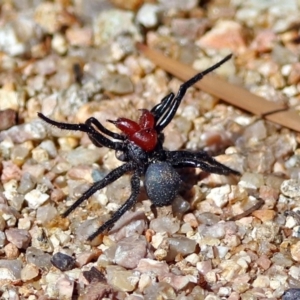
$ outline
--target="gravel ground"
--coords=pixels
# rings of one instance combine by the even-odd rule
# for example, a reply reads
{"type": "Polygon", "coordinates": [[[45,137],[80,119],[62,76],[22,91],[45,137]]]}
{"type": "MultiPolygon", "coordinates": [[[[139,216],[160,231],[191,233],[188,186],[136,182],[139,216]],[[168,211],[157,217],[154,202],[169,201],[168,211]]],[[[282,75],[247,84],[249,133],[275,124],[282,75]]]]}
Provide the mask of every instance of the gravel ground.
{"type": "Polygon", "coordinates": [[[241,111],[202,91],[190,87],[173,121],[165,130],[165,147],[170,150],[187,149],[194,151],[204,149],[228,166],[240,172],[241,176],[224,176],[188,170],[180,175],[192,188],[179,194],[171,207],[154,209],[142,188],[137,205],[121,218],[110,232],[99,236],[90,243],[86,240],[130,195],[130,173],[124,176],[92,196],[66,218],[59,216],[88,188],[122,163],[116,159],[114,151],[94,146],[85,134],[60,130],[47,124],[36,116],[39,111],[57,121],[73,123],[83,122],[92,115],[110,129],[116,131],[114,125],[105,121],[123,117],[137,119],[141,108],[150,109],[171,91],[176,92],[181,82],[154,65],[136,49],[136,42],[141,42],[199,70],[205,69],[232,52],[235,56],[215,72],[223,78],[269,100],[300,111],[300,39],[299,28],[300,2],[295,0],[278,1],[274,0],[217,0],[213,1],[179,0],[138,1],[70,0],[43,1],[39,0],[5,0],[0,3],[0,146],[1,172],[0,195],[0,299],[89,299],[103,299],[152,300],[156,299],[213,300],[300,299],[300,154],[298,133],[241,111]]]}

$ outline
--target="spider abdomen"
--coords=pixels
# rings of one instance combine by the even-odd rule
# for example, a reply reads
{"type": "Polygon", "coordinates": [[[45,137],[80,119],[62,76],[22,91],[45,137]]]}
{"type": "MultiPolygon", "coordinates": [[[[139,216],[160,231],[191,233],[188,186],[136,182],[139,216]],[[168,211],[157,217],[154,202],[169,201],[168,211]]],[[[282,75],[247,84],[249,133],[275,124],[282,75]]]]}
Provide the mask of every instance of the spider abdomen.
{"type": "Polygon", "coordinates": [[[150,164],[145,174],[145,188],[148,196],[154,205],[159,207],[164,206],[170,205],[176,196],[179,190],[181,181],[179,174],[176,171],[169,163],[165,162],[156,162],[150,164]]]}

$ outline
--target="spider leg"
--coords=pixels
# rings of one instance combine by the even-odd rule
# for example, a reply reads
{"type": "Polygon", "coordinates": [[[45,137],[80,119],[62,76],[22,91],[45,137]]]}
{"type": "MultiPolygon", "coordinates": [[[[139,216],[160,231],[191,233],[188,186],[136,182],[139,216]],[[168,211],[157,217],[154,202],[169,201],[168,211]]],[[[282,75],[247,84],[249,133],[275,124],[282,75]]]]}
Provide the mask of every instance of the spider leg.
{"type": "Polygon", "coordinates": [[[135,168],[133,163],[127,163],[125,164],[120,166],[112,171],[101,180],[95,183],[77,200],[63,213],[62,212],[62,217],[66,217],[67,216],[74,210],[84,201],[94,194],[96,191],[101,189],[113,182],[129,171],[131,171],[135,168]]]}
{"type": "Polygon", "coordinates": [[[92,117],[90,117],[90,118],[86,120],[85,124],[89,126],[93,125],[99,130],[103,133],[115,139],[121,140],[125,140],[125,136],[113,132],[104,127],[96,118],[92,117]]]}
{"type": "Polygon", "coordinates": [[[170,93],[161,100],[161,102],[156,105],[151,109],[151,113],[154,115],[155,121],[156,122],[161,118],[168,108],[172,101],[175,95],[173,94],[175,93],[170,93]]]}
{"type": "Polygon", "coordinates": [[[209,173],[213,173],[223,175],[230,175],[228,174],[240,175],[239,171],[234,170],[219,162],[209,155],[204,151],[194,153],[185,151],[166,151],[167,161],[171,163],[173,167],[187,167],[200,168],[204,171],[209,173]]]}
{"type": "Polygon", "coordinates": [[[159,121],[156,127],[157,132],[161,132],[170,122],[173,118],[188,88],[195,84],[196,82],[201,80],[204,76],[218,68],[220,66],[232,57],[232,53],[214,65],[200,73],[197,74],[193,77],[181,85],[176,96],[170,105],[168,105],[169,109],[165,114],[163,118],[159,121]]]}
{"type": "Polygon", "coordinates": [[[138,194],[139,196],[140,186],[140,174],[139,170],[136,170],[133,175],[131,179],[131,184],[132,192],[130,196],[126,201],[113,215],[110,219],[101,226],[91,235],[88,238],[89,241],[93,240],[96,236],[100,234],[104,231],[111,228],[117,220],[119,220],[122,215],[133,207],[137,200],[138,194]]]}
{"type": "MultiPolygon", "coordinates": [[[[87,133],[92,142],[98,147],[103,146],[116,150],[123,150],[124,147],[122,143],[112,141],[99,132],[95,130],[93,126],[92,127],[89,123],[81,124],[83,123],[78,124],[74,124],[58,122],[50,119],[42,114],[43,113],[38,113],[38,116],[44,121],[54,126],[64,130],[79,131],[87,133]]],[[[100,121],[99,124],[95,125],[96,126],[100,124],[100,121]]],[[[100,128],[101,126],[104,128],[101,124],[100,128]]],[[[87,123],[89,120],[88,118],[87,123]]]]}

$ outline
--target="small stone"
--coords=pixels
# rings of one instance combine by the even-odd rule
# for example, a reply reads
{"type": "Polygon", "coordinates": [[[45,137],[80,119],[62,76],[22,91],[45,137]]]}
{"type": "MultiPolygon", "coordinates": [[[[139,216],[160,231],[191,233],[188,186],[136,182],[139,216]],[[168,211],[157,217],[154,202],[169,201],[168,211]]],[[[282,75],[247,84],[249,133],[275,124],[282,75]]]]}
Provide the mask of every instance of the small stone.
{"type": "Polygon", "coordinates": [[[27,262],[35,265],[43,270],[49,270],[51,266],[51,255],[47,253],[45,253],[41,250],[34,247],[28,247],[26,251],[26,258],[27,262]]]}
{"type": "Polygon", "coordinates": [[[240,186],[246,189],[253,189],[255,190],[259,188],[264,185],[264,178],[262,174],[257,174],[253,173],[245,172],[242,176],[238,184],[240,186]]]}
{"type": "Polygon", "coordinates": [[[17,115],[16,111],[12,109],[6,109],[0,111],[0,131],[5,130],[15,125],[16,125],[17,115]]]}
{"type": "Polygon", "coordinates": [[[36,180],[31,174],[27,172],[23,172],[19,186],[17,191],[22,194],[25,194],[32,190],[35,186],[36,182],[36,180]]]}
{"type": "Polygon", "coordinates": [[[19,260],[11,260],[1,259],[0,262],[0,280],[17,280],[21,278],[21,274],[22,262],[19,260]]]}
{"type": "Polygon", "coordinates": [[[54,254],[51,260],[51,263],[57,268],[62,271],[65,271],[70,270],[74,268],[76,264],[76,259],[70,256],[60,252],[56,252],[58,253],[54,254]]]}
{"type": "Polygon", "coordinates": [[[256,141],[264,140],[267,136],[267,130],[265,124],[263,120],[260,120],[246,127],[245,131],[244,131],[243,135],[246,140],[248,140],[252,139],[256,141]]]}
{"type": "Polygon", "coordinates": [[[130,79],[127,75],[117,74],[110,74],[103,80],[103,84],[105,88],[105,90],[119,95],[128,94],[133,92],[133,85],[130,79]]]}
{"type": "Polygon", "coordinates": [[[198,2],[195,0],[189,0],[185,1],[177,0],[159,0],[160,6],[161,4],[165,11],[166,10],[175,10],[184,11],[188,11],[192,10],[197,7],[198,2]]]}
{"type": "Polygon", "coordinates": [[[270,278],[268,276],[264,275],[258,275],[254,281],[253,282],[253,287],[262,288],[270,287],[269,286],[270,282],[270,278]]]}
{"type": "Polygon", "coordinates": [[[51,42],[52,49],[58,53],[58,54],[62,54],[61,55],[66,53],[68,49],[68,45],[66,39],[62,34],[58,33],[57,33],[55,34],[54,34],[52,39],[51,42]]]}
{"type": "Polygon", "coordinates": [[[265,270],[269,269],[270,266],[272,262],[271,261],[265,254],[261,255],[256,261],[257,265],[258,265],[264,269],[265,270]]]}
{"type": "Polygon", "coordinates": [[[21,271],[21,280],[25,282],[31,280],[35,278],[39,275],[39,268],[32,264],[26,264],[24,268],[21,271]]]}
{"type": "Polygon", "coordinates": [[[139,10],[137,13],[136,18],[137,22],[141,24],[145,27],[147,28],[151,28],[157,25],[158,20],[158,16],[157,14],[159,9],[158,6],[150,3],[145,3],[139,10]]]}
{"type": "Polygon", "coordinates": [[[10,243],[6,245],[5,244],[4,250],[5,254],[8,259],[14,259],[18,258],[19,254],[19,250],[14,244],[10,243]]]}
{"type": "Polygon", "coordinates": [[[56,283],[56,287],[58,292],[59,298],[60,299],[71,299],[73,294],[74,286],[74,279],[70,276],[71,277],[65,276],[62,277],[64,278],[60,278],[56,283]]]}
{"type": "Polygon", "coordinates": [[[123,29],[126,28],[126,32],[135,38],[139,37],[138,36],[137,28],[133,23],[134,14],[132,12],[115,9],[105,10],[105,12],[101,12],[94,20],[93,24],[94,42],[95,46],[102,46],[107,42],[112,41],[124,32],[123,29]]]}
{"type": "Polygon", "coordinates": [[[176,218],[166,216],[164,217],[158,218],[151,220],[150,225],[150,229],[152,229],[156,232],[165,232],[169,234],[173,234],[177,232],[179,230],[180,226],[180,221],[176,218]]]}
{"type": "Polygon", "coordinates": [[[119,242],[117,243],[115,255],[115,260],[116,264],[128,269],[132,269],[136,267],[141,259],[145,257],[147,252],[147,243],[144,237],[132,236],[131,237],[125,238],[119,242]]]}
{"type": "Polygon", "coordinates": [[[105,275],[96,268],[94,267],[93,267],[88,271],[83,271],[83,275],[85,278],[89,283],[94,282],[106,282],[106,280],[105,275]]]}
{"type": "Polygon", "coordinates": [[[183,237],[172,237],[168,239],[169,245],[169,254],[173,252],[175,254],[181,253],[184,256],[195,252],[196,242],[197,241],[181,236],[183,237]]]}
{"type": "Polygon", "coordinates": [[[246,42],[245,40],[242,26],[238,23],[234,21],[224,20],[219,20],[213,28],[201,37],[196,43],[196,44],[202,48],[209,49],[222,49],[226,48],[229,49],[235,53],[243,53],[246,49],[246,42]],[[230,32],[230,35],[227,33],[230,32]]]}
{"type": "Polygon", "coordinates": [[[71,46],[90,46],[92,42],[93,33],[90,27],[85,27],[81,28],[77,27],[75,28],[68,28],[66,32],[66,37],[71,46]]]}
{"type": "Polygon", "coordinates": [[[45,205],[38,207],[36,215],[36,220],[40,223],[44,225],[53,220],[58,214],[57,210],[53,205],[49,204],[45,205]]]}
{"type": "Polygon", "coordinates": [[[261,210],[257,210],[252,213],[252,215],[261,220],[263,223],[268,221],[272,221],[276,215],[276,212],[273,210],[263,209],[261,210]]]}
{"type": "Polygon", "coordinates": [[[291,245],[290,252],[291,250],[291,255],[293,259],[294,260],[298,262],[300,262],[300,241],[299,241],[296,243],[291,245]]]}
{"type": "Polygon", "coordinates": [[[295,198],[299,198],[300,196],[300,185],[298,180],[294,179],[290,179],[288,180],[284,180],[281,185],[280,188],[281,191],[284,195],[293,199],[295,198]]]}
{"type": "Polygon", "coordinates": [[[33,209],[36,209],[44,203],[49,199],[49,195],[41,192],[41,191],[37,189],[33,189],[24,196],[25,200],[28,202],[28,206],[33,209]]]}
{"type": "Polygon", "coordinates": [[[112,286],[121,291],[128,292],[130,292],[134,290],[139,280],[139,276],[138,272],[134,271],[125,270],[124,268],[117,266],[110,265],[112,266],[107,266],[106,270],[107,274],[107,280],[108,284],[112,286]]]}
{"type": "Polygon", "coordinates": [[[157,261],[149,258],[145,258],[140,260],[136,269],[138,271],[142,273],[145,273],[152,272],[158,276],[166,274],[169,272],[169,268],[168,264],[164,261],[157,261]]]}
{"type": "Polygon", "coordinates": [[[287,290],[286,290],[282,296],[282,300],[291,300],[300,299],[300,288],[291,288],[287,290]]]}
{"type": "Polygon", "coordinates": [[[6,236],[8,241],[9,241],[13,244],[18,248],[21,249],[25,249],[29,246],[31,239],[31,237],[28,231],[23,229],[11,228],[5,231],[6,236]]]}
{"type": "Polygon", "coordinates": [[[50,239],[49,240],[43,227],[39,227],[35,225],[35,227],[34,225],[30,231],[30,233],[32,238],[32,242],[31,244],[32,246],[44,251],[48,252],[52,252],[53,250],[53,246],[50,239]]]}

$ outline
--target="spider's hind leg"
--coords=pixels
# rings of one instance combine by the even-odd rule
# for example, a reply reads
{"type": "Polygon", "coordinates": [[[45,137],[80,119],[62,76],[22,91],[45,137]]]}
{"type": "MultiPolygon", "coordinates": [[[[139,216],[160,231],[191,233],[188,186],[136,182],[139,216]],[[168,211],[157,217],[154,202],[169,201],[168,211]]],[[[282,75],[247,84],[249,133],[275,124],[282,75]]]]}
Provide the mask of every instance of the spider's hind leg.
{"type": "Polygon", "coordinates": [[[126,201],[113,215],[110,219],[101,226],[91,235],[88,238],[89,241],[93,240],[96,236],[102,233],[103,231],[108,230],[115,224],[115,222],[119,220],[124,213],[132,208],[136,202],[140,191],[140,171],[136,170],[133,175],[131,179],[131,186],[132,192],[130,196],[126,201]]]}
{"type": "Polygon", "coordinates": [[[212,173],[222,175],[226,175],[226,176],[231,174],[236,175],[240,175],[240,172],[236,171],[225,165],[219,162],[204,151],[194,152],[196,153],[185,151],[166,151],[167,159],[174,167],[187,167],[200,168],[204,171],[208,173],[212,173]]]}
{"type": "Polygon", "coordinates": [[[63,213],[62,214],[63,218],[67,216],[80,205],[84,201],[90,197],[97,191],[103,188],[116,180],[129,171],[132,171],[134,167],[132,163],[127,163],[117,168],[112,171],[101,180],[95,183],[77,200],[63,213]]]}

